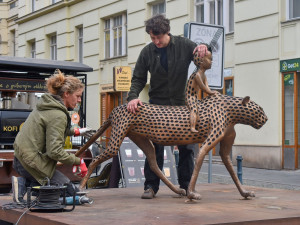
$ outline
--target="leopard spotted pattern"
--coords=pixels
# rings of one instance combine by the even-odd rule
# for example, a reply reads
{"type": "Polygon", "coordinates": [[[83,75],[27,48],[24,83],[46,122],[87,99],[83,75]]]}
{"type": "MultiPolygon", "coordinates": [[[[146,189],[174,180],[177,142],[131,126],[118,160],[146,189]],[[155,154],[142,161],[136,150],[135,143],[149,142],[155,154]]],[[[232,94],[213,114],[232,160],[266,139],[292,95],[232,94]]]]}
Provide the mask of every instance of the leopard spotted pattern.
{"type": "Polygon", "coordinates": [[[194,72],[190,77],[187,83],[187,85],[185,95],[185,100],[187,107],[188,105],[189,110],[195,112],[193,113],[197,113],[197,104],[198,98],[197,96],[198,94],[195,88],[193,88],[193,83],[196,81],[194,81],[196,74],[196,72],[194,72]]]}
{"type": "Polygon", "coordinates": [[[190,112],[186,106],[165,106],[145,104],[139,107],[139,111],[135,114],[128,112],[126,104],[115,108],[111,113],[106,121],[80,150],[75,154],[78,156],[100,137],[107,128],[111,126],[111,133],[110,140],[106,149],[99,155],[93,159],[88,168],[88,174],[81,180],[80,189],[84,189],[87,182],[94,169],[101,163],[116,155],[119,150],[123,140],[127,135],[145,154],[148,159],[151,170],[172,190],[177,194],[186,195],[190,199],[201,199],[201,195],[195,191],[196,181],[205,156],[216,144],[220,142],[220,155],[224,164],[229,172],[241,195],[245,198],[254,196],[254,193],[244,190],[236,175],[230,159],[230,153],[235,137],[234,125],[241,124],[249,125],[257,129],[261,128],[267,122],[267,117],[261,107],[247,97],[243,98],[227,96],[219,94],[216,94],[197,101],[198,113],[198,118],[196,128],[198,132],[193,134],[190,130],[190,112]],[[202,143],[197,157],[195,161],[195,166],[187,192],[185,190],[175,187],[164,175],[157,165],[156,161],[155,152],[152,142],[167,146],[174,145],[181,145],[195,143],[202,143]]]}
{"type": "Polygon", "coordinates": [[[185,99],[186,104],[188,107],[190,111],[190,117],[191,131],[194,132],[198,132],[195,128],[197,117],[197,105],[199,90],[201,90],[208,95],[211,95],[216,94],[216,91],[212,91],[210,88],[205,74],[206,70],[210,69],[212,65],[212,55],[211,51],[208,51],[206,55],[205,55],[202,59],[197,51],[194,55],[193,61],[197,68],[197,71],[196,71],[190,76],[186,86],[185,99]]]}

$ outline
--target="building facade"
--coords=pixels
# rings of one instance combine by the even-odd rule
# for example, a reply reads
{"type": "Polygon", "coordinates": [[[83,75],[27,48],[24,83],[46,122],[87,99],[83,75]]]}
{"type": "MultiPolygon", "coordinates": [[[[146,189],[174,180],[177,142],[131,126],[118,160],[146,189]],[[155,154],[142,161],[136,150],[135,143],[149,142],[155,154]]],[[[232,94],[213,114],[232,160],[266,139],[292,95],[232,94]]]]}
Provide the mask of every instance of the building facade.
{"type": "MultiPolygon", "coordinates": [[[[171,34],[183,36],[184,30],[184,24],[192,21],[212,24],[223,25],[225,29],[224,84],[223,93],[238,96],[248,96],[263,107],[269,119],[266,125],[261,130],[255,130],[251,127],[239,125],[236,128],[237,135],[233,149],[233,159],[237,155],[243,155],[243,165],[251,167],[275,169],[287,168],[296,169],[300,167],[298,162],[300,157],[298,153],[300,139],[298,122],[300,118],[299,103],[299,90],[300,44],[296,41],[300,35],[300,3],[296,0],[104,0],[100,1],[94,0],[0,0],[0,55],[40,58],[81,62],[93,67],[94,71],[88,74],[87,81],[88,85],[87,98],[87,124],[96,130],[114,107],[126,102],[126,91],[113,91],[113,71],[115,67],[128,66],[133,70],[138,56],[143,47],[151,41],[149,35],[145,32],[144,21],[154,14],[161,13],[171,20],[171,34]]],[[[147,92],[148,84],[139,97],[144,101],[148,101],[147,92]]]]}

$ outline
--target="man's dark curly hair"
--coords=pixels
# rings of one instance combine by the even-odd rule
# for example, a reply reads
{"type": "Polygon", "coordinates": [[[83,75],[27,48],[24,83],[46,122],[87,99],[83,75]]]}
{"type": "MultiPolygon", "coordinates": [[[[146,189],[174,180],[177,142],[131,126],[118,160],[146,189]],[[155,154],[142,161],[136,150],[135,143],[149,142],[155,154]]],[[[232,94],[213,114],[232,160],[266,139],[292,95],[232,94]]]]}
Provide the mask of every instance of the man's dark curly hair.
{"type": "Polygon", "coordinates": [[[146,31],[149,35],[151,31],[154,35],[164,34],[168,33],[170,30],[170,23],[169,19],[165,18],[165,16],[161,15],[156,15],[154,16],[146,21],[145,20],[146,31]]]}

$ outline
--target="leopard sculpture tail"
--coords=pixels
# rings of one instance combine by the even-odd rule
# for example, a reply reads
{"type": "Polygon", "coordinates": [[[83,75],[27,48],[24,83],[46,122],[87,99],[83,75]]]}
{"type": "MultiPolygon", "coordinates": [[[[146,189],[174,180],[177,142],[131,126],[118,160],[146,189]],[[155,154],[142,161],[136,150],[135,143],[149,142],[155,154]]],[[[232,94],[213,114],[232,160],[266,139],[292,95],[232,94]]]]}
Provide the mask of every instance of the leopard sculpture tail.
{"type": "Polygon", "coordinates": [[[103,124],[89,140],[75,153],[75,156],[79,156],[90,146],[103,134],[110,125],[111,123],[111,121],[110,116],[103,124]]]}

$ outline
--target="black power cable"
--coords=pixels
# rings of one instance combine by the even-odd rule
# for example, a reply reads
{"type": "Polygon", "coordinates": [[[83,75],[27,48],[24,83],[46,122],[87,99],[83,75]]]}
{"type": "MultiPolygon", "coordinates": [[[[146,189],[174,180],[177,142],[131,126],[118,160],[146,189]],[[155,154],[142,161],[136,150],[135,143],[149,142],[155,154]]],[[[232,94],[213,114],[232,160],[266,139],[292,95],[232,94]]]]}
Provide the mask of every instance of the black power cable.
{"type": "MultiPolygon", "coordinates": [[[[26,201],[22,202],[24,203],[14,203],[16,202],[4,204],[2,207],[3,210],[18,209],[23,209],[27,207],[28,205],[26,201]]],[[[33,200],[27,210],[24,211],[15,224],[16,225],[18,224],[21,219],[30,209],[36,205],[36,199],[34,202],[33,200]]]]}

